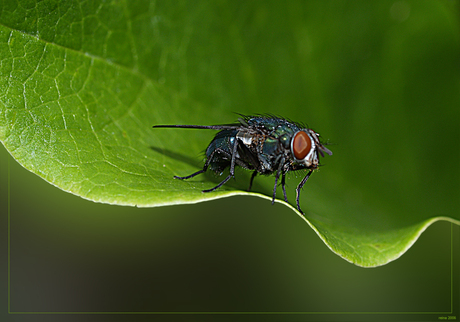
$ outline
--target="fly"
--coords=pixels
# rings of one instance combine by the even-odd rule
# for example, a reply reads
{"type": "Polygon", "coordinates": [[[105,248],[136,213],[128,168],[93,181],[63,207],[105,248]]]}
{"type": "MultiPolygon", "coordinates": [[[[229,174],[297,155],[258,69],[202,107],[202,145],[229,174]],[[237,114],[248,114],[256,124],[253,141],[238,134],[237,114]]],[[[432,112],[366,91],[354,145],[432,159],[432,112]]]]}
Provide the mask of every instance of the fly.
{"type": "Polygon", "coordinates": [[[331,151],[320,142],[318,133],[300,124],[281,118],[269,115],[260,116],[243,116],[234,124],[201,126],[203,125],[157,125],[152,128],[183,128],[220,130],[208,146],[206,150],[206,160],[202,169],[185,177],[174,176],[174,178],[183,180],[191,178],[205,172],[209,168],[220,175],[228,167],[230,168],[229,175],[222,181],[214,187],[202,192],[211,192],[222,186],[234,176],[235,168],[237,166],[253,171],[250,181],[248,191],[251,189],[253,181],[258,173],[265,175],[275,174],[275,182],[272,203],[273,205],[276,195],[276,190],[280,176],[285,202],[287,198],[285,186],[285,177],[287,172],[305,169],[309,170],[296,189],[296,202],[298,211],[303,214],[299,203],[300,191],[312,173],[319,165],[319,154],[324,158],[324,152],[332,156],[331,151]]]}

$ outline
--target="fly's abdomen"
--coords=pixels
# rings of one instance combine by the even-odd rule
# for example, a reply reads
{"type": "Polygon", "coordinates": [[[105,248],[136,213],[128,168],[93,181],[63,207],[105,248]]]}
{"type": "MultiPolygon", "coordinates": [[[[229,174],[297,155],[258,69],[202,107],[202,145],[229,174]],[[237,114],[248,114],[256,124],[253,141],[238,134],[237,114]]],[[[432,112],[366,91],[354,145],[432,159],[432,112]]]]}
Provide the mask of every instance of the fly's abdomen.
{"type": "Polygon", "coordinates": [[[236,138],[237,130],[224,130],[217,133],[217,134],[209,145],[206,151],[206,155],[207,159],[212,158],[209,166],[214,172],[221,173],[224,169],[230,165],[231,159],[236,138]]]}

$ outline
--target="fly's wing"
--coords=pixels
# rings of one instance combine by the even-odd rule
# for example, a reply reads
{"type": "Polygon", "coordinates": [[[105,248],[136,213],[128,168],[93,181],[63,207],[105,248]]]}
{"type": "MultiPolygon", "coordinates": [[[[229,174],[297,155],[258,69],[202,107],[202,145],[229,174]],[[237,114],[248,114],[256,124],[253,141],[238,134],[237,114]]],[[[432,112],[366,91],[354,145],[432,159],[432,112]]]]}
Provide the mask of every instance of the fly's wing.
{"type": "Polygon", "coordinates": [[[156,125],[151,127],[154,128],[180,128],[199,129],[205,129],[222,130],[229,129],[227,130],[235,129],[239,128],[242,125],[238,124],[229,124],[227,125],[212,125],[208,126],[196,125],[156,125]]]}
{"type": "Polygon", "coordinates": [[[244,168],[250,170],[255,170],[259,171],[260,167],[260,163],[258,159],[258,156],[256,152],[251,150],[248,146],[241,142],[238,146],[238,150],[237,163],[244,168]]]}
{"type": "Polygon", "coordinates": [[[242,127],[249,127],[251,126],[247,123],[251,119],[255,117],[251,116],[246,116],[241,114],[237,114],[241,116],[238,120],[239,123],[224,124],[218,125],[156,125],[152,127],[155,128],[179,128],[200,129],[204,129],[223,130],[227,130],[238,129],[242,127]]]}

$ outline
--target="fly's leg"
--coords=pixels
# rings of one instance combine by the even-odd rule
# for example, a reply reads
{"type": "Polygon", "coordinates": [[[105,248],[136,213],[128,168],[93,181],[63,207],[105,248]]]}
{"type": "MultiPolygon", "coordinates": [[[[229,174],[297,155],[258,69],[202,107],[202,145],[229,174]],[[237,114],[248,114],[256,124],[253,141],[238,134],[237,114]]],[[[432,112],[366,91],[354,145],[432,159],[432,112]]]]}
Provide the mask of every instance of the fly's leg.
{"type": "Polygon", "coordinates": [[[299,200],[300,195],[300,191],[310,176],[313,171],[312,169],[311,169],[304,178],[299,184],[297,187],[296,192],[296,196],[297,208],[302,215],[304,215],[300,207],[299,200]]]}
{"type": "Polygon", "coordinates": [[[205,172],[207,167],[205,164],[205,167],[203,169],[196,172],[188,176],[183,177],[175,176],[173,177],[176,179],[184,180],[187,179],[191,178],[205,172]]]}
{"type": "Polygon", "coordinates": [[[207,169],[212,159],[213,155],[213,153],[206,161],[202,170],[200,170],[190,175],[184,177],[174,176],[175,179],[178,179],[183,180],[191,178],[196,176],[202,173],[206,172],[207,169]]]}
{"type": "MultiPolygon", "coordinates": [[[[281,171],[284,164],[285,159],[283,157],[280,162],[280,165],[277,171],[275,178],[275,183],[273,192],[272,205],[274,204],[276,196],[276,192],[279,176],[280,178],[281,171]]],[[[282,182],[284,182],[284,174],[283,174],[282,178],[282,182]]],[[[284,183],[283,184],[283,192],[284,190],[284,183]]]]}
{"type": "Polygon", "coordinates": [[[281,181],[283,191],[284,197],[285,202],[288,202],[287,197],[285,185],[285,174],[283,171],[282,178],[282,183],[281,181]]]}
{"type": "Polygon", "coordinates": [[[277,182],[279,177],[279,173],[277,172],[275,179],[275,183],[273,192],[272,205],[274,204],[276,196],[277,182]]]}
{"type": "MultiPolygon", "coordinates": [[[[213,188],[204,190],[201,192],[211,192],[217,189],[227,182],[230,178],[234,176],[235,165],[236,161],[236,157],[238,144],[238,140],[235,140],[235,142],[232,153],[231,157],[230,172],[228,176],[221,182],[216,186],[213,188]]],[[[212,158],[212,156],[208,159],[211,160],[212,158]]],[[[216,149],[215,151],[220,151],[216,149]]],[[[210,161],[206,163],[210,164],[209,163],[210,161]]]]}
{"type": "Polygon", "coordinates": [[[252,186],[254,178],[256,177],[257,173],[257,171],[254,171],[251,177],[249,187],[247,191],[251,191],[252,186]]]}

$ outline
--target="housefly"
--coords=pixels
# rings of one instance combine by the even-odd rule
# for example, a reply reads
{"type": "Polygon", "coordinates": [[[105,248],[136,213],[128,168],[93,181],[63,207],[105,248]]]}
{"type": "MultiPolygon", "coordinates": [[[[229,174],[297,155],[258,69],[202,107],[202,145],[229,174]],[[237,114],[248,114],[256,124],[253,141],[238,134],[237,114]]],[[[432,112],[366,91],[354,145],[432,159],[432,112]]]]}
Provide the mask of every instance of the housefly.
{"type": "Polygon", "coordinates": [[[208,168],[221,175],[228,166],[230,168],[229,175],[222,181],[214,187],[203,191],[208,192],[214,191],[223,185],[234,176],[235,167],[239,166],[249,170],[253,170],[249,185],[250,190],[254,179],[258,173],[264,175],[275,174],[272,204],[274,203],[278,183],[280,176],[285,202],[287,198],[285,186],[285,177],[287,172],[305,169],[309,171],[296,188],[296,197],[297,209],[303,214],[299,202],[300,191],[312,173],[319,165],[319,154],[324,158],[324,152],[332,156],[331,151],[320,142],[318,133],[298,123],[270,115],[262,115],[258,116],[243,116],[238,119],[239,123],[222,125],[157,125],[152,128],[179,128],[220,130],[206,149],[206,160],[202,169],[185,177],[174,176],[174,178],[183,180],[191,178],[207,171],[208,168]]]}

